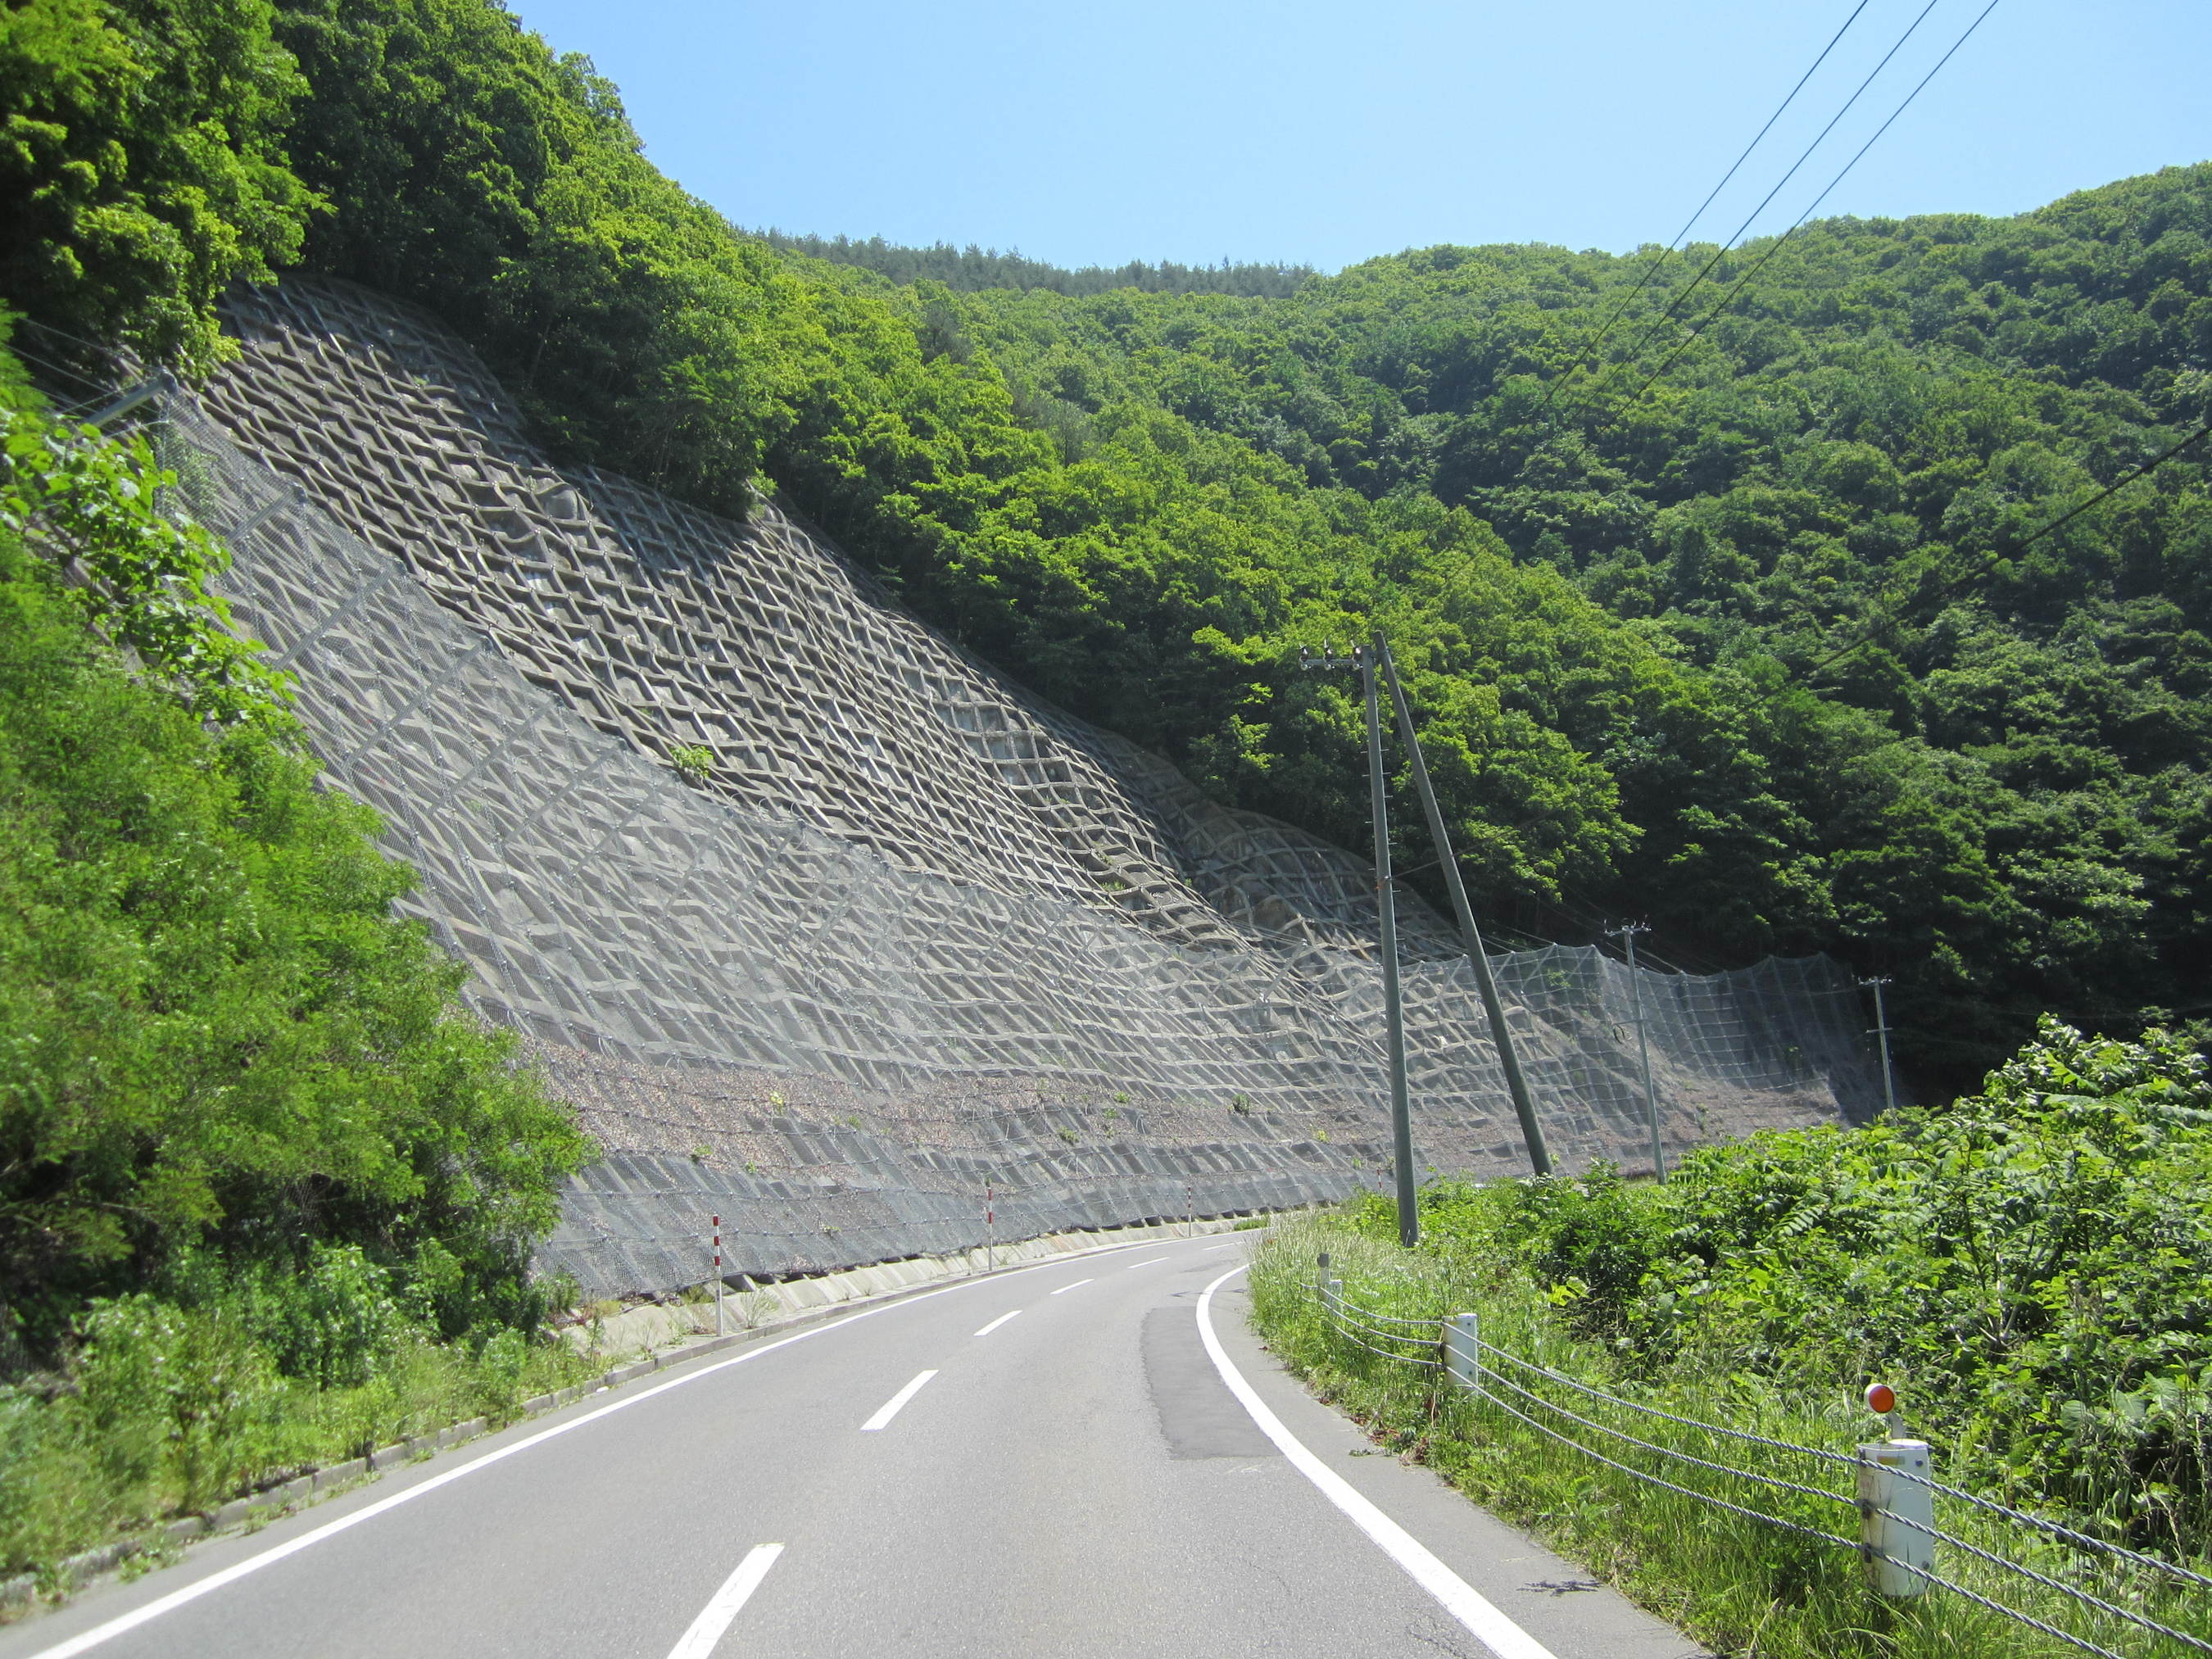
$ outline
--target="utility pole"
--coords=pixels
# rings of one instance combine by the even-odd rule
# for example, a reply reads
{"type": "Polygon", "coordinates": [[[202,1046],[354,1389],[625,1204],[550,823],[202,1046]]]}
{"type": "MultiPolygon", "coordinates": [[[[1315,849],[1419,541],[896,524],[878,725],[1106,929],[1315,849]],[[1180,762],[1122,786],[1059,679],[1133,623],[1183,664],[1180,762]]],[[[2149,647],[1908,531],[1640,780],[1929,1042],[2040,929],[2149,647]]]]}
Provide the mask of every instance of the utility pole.
{"type": "Polygon", "coordinates": [[[1641,1006],[1640,982],[1635,953],[1635,938],[1650,931],[1647,924],[1632,922],[1604,930],[1607,935],[1624,940],[1638,1044],[1639,1058],[1656,1179],[1663,1184],[1666,1176],[1660,1120],[1650,1064],[1645,1024],[1641,1006]]]}
{"type": "Polygon", "coordinates": [[[1865,979],[1860,983],[1873,989],[1876,1006],[1877,1023],[1873,1033],[1878,1036],[1885,1094],[1886,1109],[1893,1113],[1896,1106],[1889,1040],[1891,1028],[1887,1024],[1884,988],[1892,981],[1885,975],[1865,979]]]}
{"type": "Polygon", "coordinates": [[[1520,1064],[1496,983],[1430,778],[1406,697],[1388,647],[1378,636],[1379,654],[1393,702],[1397,722],[1455,911],[1534,1174],[1541,1177],[1552,1173],[1552,1164],[1520,1064]]]}
{"type": "Polygon", "coordinates": [[[1348,658],[1337,658],[1333,647],[1326,648],[1317,665],[1308,650],[1301,649],[1303,665],[1330,671],[1356,665],[1360,671],[1365,709],[1370,776],[1370,795],[1385,1013],[1397,1204],[1401,1245],[1409,1249],[1418,1244],[1419,1234],[1409,1112],[1404,1033],[1382,756],[1376,665],[1382,638],[1378,632],[1370,645],[1356,647],[1348,658]]]}

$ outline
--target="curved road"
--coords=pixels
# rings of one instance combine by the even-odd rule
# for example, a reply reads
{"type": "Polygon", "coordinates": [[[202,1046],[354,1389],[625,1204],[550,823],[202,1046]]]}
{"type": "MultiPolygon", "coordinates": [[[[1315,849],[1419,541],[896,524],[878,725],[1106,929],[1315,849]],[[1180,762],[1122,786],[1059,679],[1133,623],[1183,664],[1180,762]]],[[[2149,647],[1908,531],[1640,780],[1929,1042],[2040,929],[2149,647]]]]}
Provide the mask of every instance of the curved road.
{"type": "Polygon", "coordinates": [[[182,1563],[0,1632],[0,1659],[286,1659],[397,1655],[544,1659],[848,1659],[1328,1656],[1495,1656],[1508,1659],[1681,1659],[1697,1648],[1418,1471],[1375,1455],[1358,1431],[1313,1401],[1261,1350],[1246,1326],[1242,1236],[1213,1236],[1060,1261],[927,1291],[604,1392],[245,1535],[199,1547],[182,1563]]]}

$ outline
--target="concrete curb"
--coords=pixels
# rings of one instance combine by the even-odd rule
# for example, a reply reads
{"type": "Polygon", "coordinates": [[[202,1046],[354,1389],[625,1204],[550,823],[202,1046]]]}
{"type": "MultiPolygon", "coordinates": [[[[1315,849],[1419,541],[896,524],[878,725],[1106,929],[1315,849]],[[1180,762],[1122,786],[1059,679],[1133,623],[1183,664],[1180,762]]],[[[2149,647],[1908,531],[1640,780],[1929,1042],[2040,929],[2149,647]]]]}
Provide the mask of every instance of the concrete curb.
{"type": "MultiPolygon", "coordinates": [[[[981,1248],[945,1255],[917,1257],[764,1285],[740,1276],[747,1288],[725,1291],[726,1322],[737,1334],[780,1327],[807,1313],[858,1304],[952,1279],[978,1276],[986,1272],[987,1250],[981,1248]]],[[[607,1318],[569,1326],[562,1334],[586,1352],[649,1354],[711,1333],[714,1317],[712,1300],[700,1303],[646,1304],[607,1318]]],[[[996,1268],[1025,1266],[1122,1244],[1233,1231],[1237,1217],[1221,1217],[1201,1221],[1159,1223],[1105,1230],[1055,1234],[999,1246],[994,1252],[996,1268]]]]}
{"type": "MultiPolygon", "coordinates": [[[[645,1352],[594,1379],[526,1401],[507,1427],[655,1372],[772,1334],[823,1321],[843,1310],[894,1299],[956,1279],[986,1278],[1052,1260],[1069,1260],[1143,1243],[1234,1231],[1237,1217],[1045,1236],[997,1247],[995,1264],[987,1272],[982,1249],[945,1257],[923,1257],[773,1284],[744,1295],[773,1298],[780,1311],[722,1334],[684,1336],[665,1346],[652,1346],[653,1316],[672,1332],[678,1321],[712,1316],[712,1304],[648,1305],[591,1326],[575,1325],[562,1334],[573,1342],[580,1332],[601,1338],[611,1327],[645,1340],[645,1352]]],[[[137,1558],[161,1554],[239,1528],[261,1525],[346,1486],[493,1431],[488,1419],[477,1418],[374,1449],[364,1457],[309,1471],[288,1481],[232,1499],[210,1513],[184,1516],[132,1538],[118,1540],[62,1560],[56,1572],[61,1599],[137,1558]]],[[[37,1597],[40,1575],[28,1572],[0,1581],[0,1617],[20,1612],[37,1597]]]]}

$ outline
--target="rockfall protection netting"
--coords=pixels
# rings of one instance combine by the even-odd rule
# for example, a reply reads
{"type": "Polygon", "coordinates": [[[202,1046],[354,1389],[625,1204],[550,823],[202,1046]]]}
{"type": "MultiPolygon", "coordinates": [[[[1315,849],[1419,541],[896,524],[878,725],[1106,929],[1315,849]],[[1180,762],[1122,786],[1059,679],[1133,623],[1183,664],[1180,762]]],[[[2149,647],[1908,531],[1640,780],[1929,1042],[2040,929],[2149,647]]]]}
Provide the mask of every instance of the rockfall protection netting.
{"type": "MultiPolygon", "coordinates": [[[[517,1030],[605,1151],[568,1193],[563,1222],[540,1258],[595,1295],[664,1289],[705,1279],[707,1216],[720,1213],[728,1267],[760,1277],[979,1244],[986,1182],[995,1188],[1000,1236],[1297,1204],[1385,1180],[1389,1152],[1371,871],[1364,860],[1271,820],[1214,805],[1162,762],[1036,701],[908,617],[807,528],[771,504],[732,524],[593,470],[558,471],[539,457],[481,364],[433,319],[348,285],[295,283],[241,295],[230,309],[245,354],[198,396],[167,392],[156,432],[185,509],[228,543],[235,616],[301,683],[300,710],[331,782],[384,814],[389,847],[422,874],[410,906],[471,969],[477,1007],[517,1030]],[[710,775],[693,782],[668,763],[676,744],[711,750],[710,775]]],[[[1710,976],[1638,973],[1669,1146],[1861,1113],[1878,1102],[1856,988],[1838,965],[1818,957],[1710,976]]],[[[1556,947],[1493,958],[1540,1111],[1561,1164],[1649,1164],[1626,968],[1590,948],[1556,947]]],[[[1416,1142],[1425,1169],[1499,1174],[1525,1166],[1468,969],[1438,918],[1414,903],[1404,927],[1416,1142]]]]}

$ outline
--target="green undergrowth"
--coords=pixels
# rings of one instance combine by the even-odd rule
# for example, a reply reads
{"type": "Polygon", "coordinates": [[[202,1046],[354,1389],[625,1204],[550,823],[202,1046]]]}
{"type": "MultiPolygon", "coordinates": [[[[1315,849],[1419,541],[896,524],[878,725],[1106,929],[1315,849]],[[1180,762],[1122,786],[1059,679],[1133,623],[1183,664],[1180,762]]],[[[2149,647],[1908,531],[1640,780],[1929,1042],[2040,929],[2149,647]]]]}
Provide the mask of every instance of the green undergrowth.
{"type": "Polygon", "coordinates": [[[392,908],[415,877],[378,850],[376,815],[319,783],[278,677],[228,630],[205,582],[222,568],[222,548],[159,510],[165,477],[142,441],[115,441],[46,416],[0,349],[0,1577],[52,1573],[66,1556],[408,1435],[477,1417],[508,1418],[526,1397],[580,1378],[592,1364],[544,1330],[565,1287],[533,1280],[529,1261],[588,1144],[514,1047],[459,1000],[465,971],[392,908]]]}
{"type": "MultiPolygon", "coordinates": [[[[495,1426],[519,1417],[525,1401],[596,1375],[601,1361],[509,1329],[472,1342],[451,1340],[407,1318],[386,1297],[349,1298],[327,1324],[371,1324],[350,1346],[322,1340],[316,1359],[343,1361],[342,1381],[326,1382],[299,1366],[290,1310],[257,1307],[241,1297],[189,1309],[144,1294],[100,1303],[82,1321],[82,1340],[65,1371],[0,1389],[0,1577],[29,1571],[51,1583],[69,1556],[316,1468],[342,1463],[380,1446],[480,1417],[495,1426]]],[[[339,1255],[327,1261],[323,1281],[361,1291],[362,1261],[339,1255]]]]}
{"type": "MultiPolygon", "coordinates": [[[[1399,1248],[1395,1206],[1370,1195],[1328,1217],[1279,1226],[1255,1262],[1255,1318],[1277,1352],[1387,1444],[1420,1459],[1724,1653],[2027,1654],[2076,1650],[1943,1590],[1902,1608],[1869,1595],[1850,1548],[1719,1508],[1716,1497],[1822,1534],[1856,1536],[1857,1516],[1833,1498],[1777,1489],[1662,1455],[1660,1447],[1844,1496],[1851,1491],[1849,1468],[1632,1413],[1497,1359],[1484,1401],[1442,1382],[1422,1348],[1325,1328],[1314,1294],[1318,1251],[1376,1330],[1472,1311],[1487,1343],[1636,1403],[1839,1455],[1879,1431],[1858,1401],[1869,1380],[1895,1386],[1911,1430],[1931,1441],[1939,1479],[2114,1543],[2208,1571],[2212,1222],[2205,1200],[2212,1103],[2202,1060],[2179,1042],[2096,1040],[2047,1020],[2037,1038],[1975,1094],[1942,1109],[1900,1111],[1869,1127],[1771,1133],[1690,1156],[1665,1186],[1626,1183],[1603,1168],[1583,1178],[1433,1185],[1422,1194],[1423,1244],[1399,1248]],[[1699,1490],[1688,1497],[1562,1443],[1562,1433],[1620,1463],[1699,1490]]],[[[1947,1498],[1937,1525],[2073,1586],[2199,1634],[2212,1634],[2212,1607],[2177,1595],[2159,1575],[2102,1567],[2028,1529],[1947,1498]]],[[[1947,1547],[1938,1571],[1960,1583],[2128,1654],[2164,1652],[2155,1638],[1947,1547]]]]}

